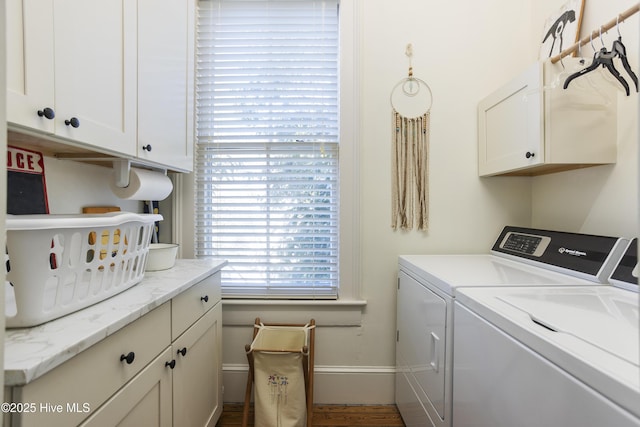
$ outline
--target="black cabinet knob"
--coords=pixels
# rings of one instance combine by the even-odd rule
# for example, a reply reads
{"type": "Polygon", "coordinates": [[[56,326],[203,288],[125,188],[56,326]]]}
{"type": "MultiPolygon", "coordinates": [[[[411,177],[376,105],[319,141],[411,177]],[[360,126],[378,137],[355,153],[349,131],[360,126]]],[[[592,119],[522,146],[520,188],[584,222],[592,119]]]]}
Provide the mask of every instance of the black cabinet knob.
{"type": "Polygon", "coordinates": [[[120,357],[120,361],[126,361],[127,364],[132,364],[135,358],[135,354],[134,352],[130,352],[127,354],[122,354],[120,357]]]}
{"type": "Polygon", "coordinates": [[[51,120],[55,117],[55,113],[54,110],[48,107],[47,107],[42,110],[38,110],[37,113],[39,117],[44,117],[47,119],[51,120]]]}
{"type": "Polygon", "coordinates": [[[183,356],[185,356],[187,352],[187,348],[185,346],[184,348],[177,350],[177,353],[183,356]]]}
{"type": "Polygon", "coordinates": [[[69,126],[69,125],[73,127],[73,128],[77,128],[80,126],[80,122],[79,121],[76,117],[72,117],[72,118],[64,121],[65,125],[69,126]]]}
{"type": "Polygon", "coordinates": [[[149,144],[142,146],[142,149],[145,151],[151,152],[152,150],[152,146],[149,144]]]}
{"type": "Polygon", "coordinates": [[[170,367],[170,369],[174,369],[176,364],[176,361],[174,360],[169,361],[171,362],[166,362],[165,365],[166,366],[170,367]]]}
{"type": "Polygon", "coordinates": [[[208,302],[209,298],[208,295],[206,295],[200,298],[202,302],[203,300],[205,303],[208,302]]]}
{"type": "Polygon", "coordinates": [[[531,158],[535,156],[535,153],[531,152],[527,152],[525,155],[527,159],[531,158]]]}

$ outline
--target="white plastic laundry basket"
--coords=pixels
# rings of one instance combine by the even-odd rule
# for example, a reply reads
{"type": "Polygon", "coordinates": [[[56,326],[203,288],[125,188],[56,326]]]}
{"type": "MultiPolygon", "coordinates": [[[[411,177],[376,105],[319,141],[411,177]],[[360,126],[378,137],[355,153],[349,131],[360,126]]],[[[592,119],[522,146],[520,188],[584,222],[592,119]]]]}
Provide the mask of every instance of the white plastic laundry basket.
{"type": "Polygon", "coordinates": [[[5,284],[5,314],[7,327],[27,327],[37,325],[81,309],[121,292],[140,282],[144,276],[147,254],[155,222],[163,219],[162,215],[114,212],[103,214],[61,215],[8,215],[6,223],[7,236],[6,251],[7,280],[5,284]]]}

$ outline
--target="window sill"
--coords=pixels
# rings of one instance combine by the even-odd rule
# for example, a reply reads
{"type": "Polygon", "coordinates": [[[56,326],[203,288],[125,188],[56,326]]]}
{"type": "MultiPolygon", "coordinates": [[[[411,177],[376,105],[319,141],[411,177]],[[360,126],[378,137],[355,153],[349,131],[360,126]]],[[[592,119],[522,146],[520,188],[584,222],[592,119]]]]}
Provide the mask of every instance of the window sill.
{"type": "Polygon", "coordinates": [[[266,322],[291,323],[301,323],[313,318],[319,326],[360,326],[362,314],[366,306],[366,300],[265,300],[233,299],[222,299],[223,311],[222,318],[224,326],[243,326],[252,325],[256,317],[266,322]]]}

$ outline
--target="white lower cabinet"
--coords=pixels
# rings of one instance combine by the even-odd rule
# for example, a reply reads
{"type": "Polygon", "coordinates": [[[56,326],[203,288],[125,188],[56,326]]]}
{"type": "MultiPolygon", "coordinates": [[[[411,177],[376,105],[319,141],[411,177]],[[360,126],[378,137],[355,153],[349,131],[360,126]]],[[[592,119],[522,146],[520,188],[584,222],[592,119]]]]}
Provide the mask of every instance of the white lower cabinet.
{"type": "Polygon", "coordinates": [[[128,383],[83,423],[82,426],[98,426],[117,425],[121,427],[129,426],[168,427],[172,425],[172,375],[166,364],[171,357],[171,348],[168,348],[150,364],[137,376],[128,383]]]}
{"type": "Polygon", "coordinates": [[[65,427],[79,424],[105,403],[120,389],[137,375],[146,366],[168,347],[170,341],[171,303],[165,303],[107,338],[96,344],[32,382],[22,386],[12,387],[10,401],[34,406],[27,412],[11,413],[11,425],[26,427],[56,426],[65,427]]]}
{"type": "Polygon", "coordinates": [[[21,405],[29,410],[5,415],[5,425],[28,427],[33,426],[104,426],[108,425],[131,426],[214,426],[222,413],[222,379],[220,273],[217,272],[59,366],[26,385],[5,388],[5,401],[21,405]]]}
{"type": "Polygon", "coordinates": [[[221,321],[221,304],[217,304],[214,308],[210,310],[199,320],[173,343],[173,356],[176,362],[173,374],[173,426],[215,426],[222,412],[221,321]]]}

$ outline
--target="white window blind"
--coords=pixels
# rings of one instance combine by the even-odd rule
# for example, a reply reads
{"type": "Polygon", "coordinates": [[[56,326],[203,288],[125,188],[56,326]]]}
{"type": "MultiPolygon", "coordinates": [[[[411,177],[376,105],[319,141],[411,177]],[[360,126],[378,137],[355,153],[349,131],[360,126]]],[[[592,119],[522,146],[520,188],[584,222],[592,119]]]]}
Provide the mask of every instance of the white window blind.
{"type": "Polygon", "coordinates": [[[222,272],[223,295],[227,297],[336,298],[338,290],[339,196],[338,177],[338,1],[333,0],[201,0],[199,4],[197,86],[196,253],[198,257],[226,258],[230,262],[222,272]]]}

